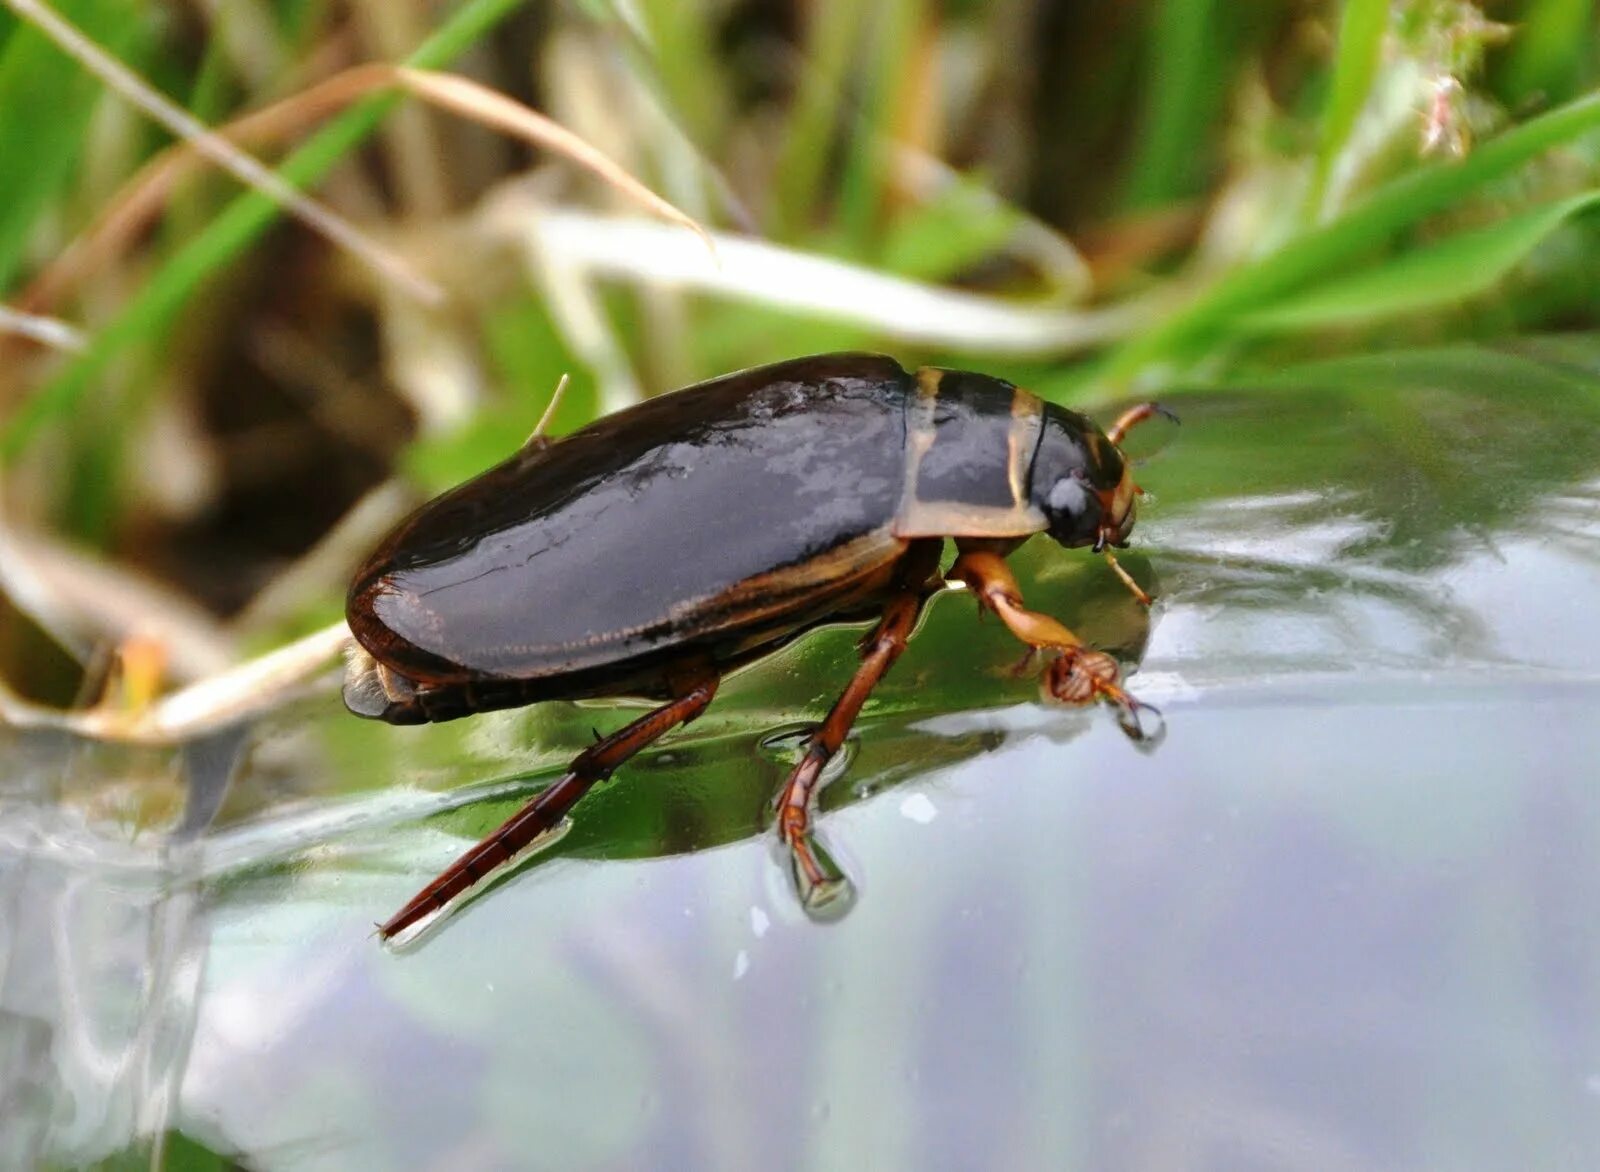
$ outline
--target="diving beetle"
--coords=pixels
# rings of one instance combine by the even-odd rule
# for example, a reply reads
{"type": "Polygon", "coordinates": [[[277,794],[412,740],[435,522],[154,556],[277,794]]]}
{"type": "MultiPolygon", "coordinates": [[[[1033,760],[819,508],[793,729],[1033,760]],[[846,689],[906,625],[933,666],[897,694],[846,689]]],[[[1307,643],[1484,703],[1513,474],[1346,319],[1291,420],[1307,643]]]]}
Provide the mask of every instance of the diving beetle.
{"type": "Polygon", "coordinates": [[[929,367],[910,374],[887,356],[845,353],[806,357],[739,372],[641,402],[554,442],[538,434],[511,458],[425,505],[398,525],[360,567],[349,590],[346,616],[355,639],[343,695],[352,713],[397,724],[439,721],[551,699],[641,696],[662,704],[581,752],[562,776],[458,860],[378,929],[385,940],[420,923],[536,841],[552,836],[587,790],[668,731],[693,720],[712,702],[720,677],[824,623],[876,619],[853,678],[816,731],[776,799],[776,826],[804,900],[830,883],[830,864],[811,832],[813,800],[827,761],[838,752],[868,695],[906,646],[924,601],[946,583],[961,582],[1030,649],[1052,654],[1044,679],[1048,694],[1069,704],[1109,701],[1128,735],[1140,739],[1143,705],[1121,687],[1117,662],[1048,616],[1028,610],[1004,558],[1032,535],[1045,532],[1066,548],[1093,546],[1144,604],[1151,602],[1109,551],[1127,544],[1139,491],[1119,447],[1129,428],[1162,408],[1136,406],[1104,433],[1090,420],[995,377],[929,367]],[[948,572],[938,572],[945,539],[954,539],[957,555],[948,572]]]}

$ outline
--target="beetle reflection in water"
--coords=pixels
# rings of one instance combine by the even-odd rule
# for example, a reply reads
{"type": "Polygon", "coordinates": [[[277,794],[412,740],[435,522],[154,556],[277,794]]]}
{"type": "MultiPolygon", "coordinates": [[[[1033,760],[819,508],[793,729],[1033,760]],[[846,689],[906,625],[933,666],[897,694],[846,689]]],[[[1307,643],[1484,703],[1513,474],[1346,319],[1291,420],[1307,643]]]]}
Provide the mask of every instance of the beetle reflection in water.
{"type": "Polygon", "coordinates": [[[1045,653],[1044,688],[1064,704],[1108,703],[1128,736],[1145,741],[1159,726],[1159,714],[1123,690],[1116,661],[1046,615],[1027,610],[1005,557],[1031,536],[1046,532],[1065,548],[1093,547],[1145,605],[1151,601],[1110,554],[1129,539],[1139,493],[1119,446],[1129,428],[1161,409],[1150,403],[1127,412],[1105,433],[1087,418],[988,375],[928,368],[909,373],[882,355],[836,354],[797,359],[729,375],[647,401],[554,442],[538,435],[507,461],[431,502],[399,524],[362,566],[349,591],[347,615],[356,643],[343,694],[351,712],[399,724],[439,721],[551,699],[644,696],[662,704],[579,754],[564,773],[379,927],[385,940],[418,927],[518,853],[560,834],[571,807],[636,753],[707,709],[722,676],[826,622],[875,620],[858,667],[776,797],[776,823],[801,901],[813,915],[839,910],[851,888],[811,833],[815,797],[827,762],[838,752],[870,692],[902,652],[926,598],[948,583],[961,582],[1031,650],[1045,653]],[[958,556],[941,575],[944,540],[953,538],[958,556]]]}

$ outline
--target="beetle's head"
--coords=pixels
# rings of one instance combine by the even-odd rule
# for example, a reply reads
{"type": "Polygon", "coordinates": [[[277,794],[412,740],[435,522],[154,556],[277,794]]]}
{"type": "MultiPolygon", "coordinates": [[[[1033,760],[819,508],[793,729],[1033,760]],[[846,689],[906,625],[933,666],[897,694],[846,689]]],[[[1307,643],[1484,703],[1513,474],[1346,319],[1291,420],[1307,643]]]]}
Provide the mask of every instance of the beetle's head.
{"type": "Polygon", "coordinates": [[[1033,500],[1048,519],[1050,536],[1067,548],[1092,546],[1098,551],[1109,546],[1125,547],[1135,522],[1138,490],[1121,452],[1090,419],[1070,410],[1046,404],[1044,424],[1030,479],[1033,500]]]}

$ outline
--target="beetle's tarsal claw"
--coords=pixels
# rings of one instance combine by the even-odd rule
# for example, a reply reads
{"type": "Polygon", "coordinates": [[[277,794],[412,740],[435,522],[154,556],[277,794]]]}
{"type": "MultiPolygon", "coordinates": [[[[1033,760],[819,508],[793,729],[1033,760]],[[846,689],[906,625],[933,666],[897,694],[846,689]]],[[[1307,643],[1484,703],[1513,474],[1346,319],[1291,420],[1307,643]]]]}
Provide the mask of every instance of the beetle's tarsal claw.
{"type": "Polygon", "coordinates": [[[1059,702],[1076,705],[1102,700],[1112,708],[1119,728],[1140,748],[1149,749],[1158,744],[1165,734],[1165,722],[1160,710],[1135,698],[1119,685],[1120,670],[1114,658],[1105,652],[1080,648],[1065,651],[1052,662],[1045,676],[1044,684],[1049,696],[1059,702]]]}
{"type": "Polygon", "coordinates": [[[1029,647],[1011,671],[1012,678],[1021,678],[1031,674],[1034,670],[1039,652],[1039,648],[1029,647]]]}
{"type": "Polygon", "coordinates": [[[856,888],[841,866],[813,832],[808,830],[799,836],[785,839],[788,850],[790,872],[798,900],[808,918],[818,922],[836,922],[847,914],[856,901],[856,888]]]}
{"type": "Polygon", "coordinates": [[[1166,724],[1162,712],[1154,706],[1138,700],[1124,692],[1120,698],[1112,701],[1118,725],[1127,737],[1142,751],[1151,751],[1160,744],[1166,733],[1166,724]]]}

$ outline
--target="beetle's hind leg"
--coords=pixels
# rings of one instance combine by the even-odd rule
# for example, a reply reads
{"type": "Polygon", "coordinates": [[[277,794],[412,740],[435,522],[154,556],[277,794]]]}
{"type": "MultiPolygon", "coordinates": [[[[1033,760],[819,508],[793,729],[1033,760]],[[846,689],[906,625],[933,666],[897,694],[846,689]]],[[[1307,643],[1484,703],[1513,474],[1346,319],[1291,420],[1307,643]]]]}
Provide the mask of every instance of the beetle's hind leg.
{"type": "Polygon", "coordinates": [[[947,577],[964,582],[972,589],[982,607],[995,612],[1015,636],[1034,650],[1056,653],[1046,672],[1045,685],[1053,699],[1080,706],[1102,698],[1114,708],[1120,728],[1134,741],[1145,743],[1158,739],[1162,727],[1159,710],[1135,698],[1121,687],[1118,664],[1110,654],[1087,646],[1057,619],[1024,608],[1019,586],[1002,554],[980,542],[957,541],[959,555],[947,577]]]}
{"type": "Polygon", "coordinates": [[[713,700],[720,678],[708,668],[702,668],[671,681],[676,698],[590,745],[571,762],[566,773],[542,791],[501,826],[461,856],[380,928],[379,935],[388,940],[432,916],[536,841],[561,827],[568,812],[596,783],[609,777],[616,769],[667,732],[698,717],[713,700]]]}
{"type": "Polygon", "coordinates": [[[841,748],[865,701],[906,647],[925,600],[938,585],[933,580],[943,543],[936,540],[916,543],[903,558],[901,571],[876,627],[861,644],[863,658],[852,679],[809,740],[803,757],[788,777],[775,802],[777,831],[790,863],[797,894],[807,914],[820,919],[835,919],[850,908],[854,887],[815,838],[812,811],[826,765],[841,748]]]}

